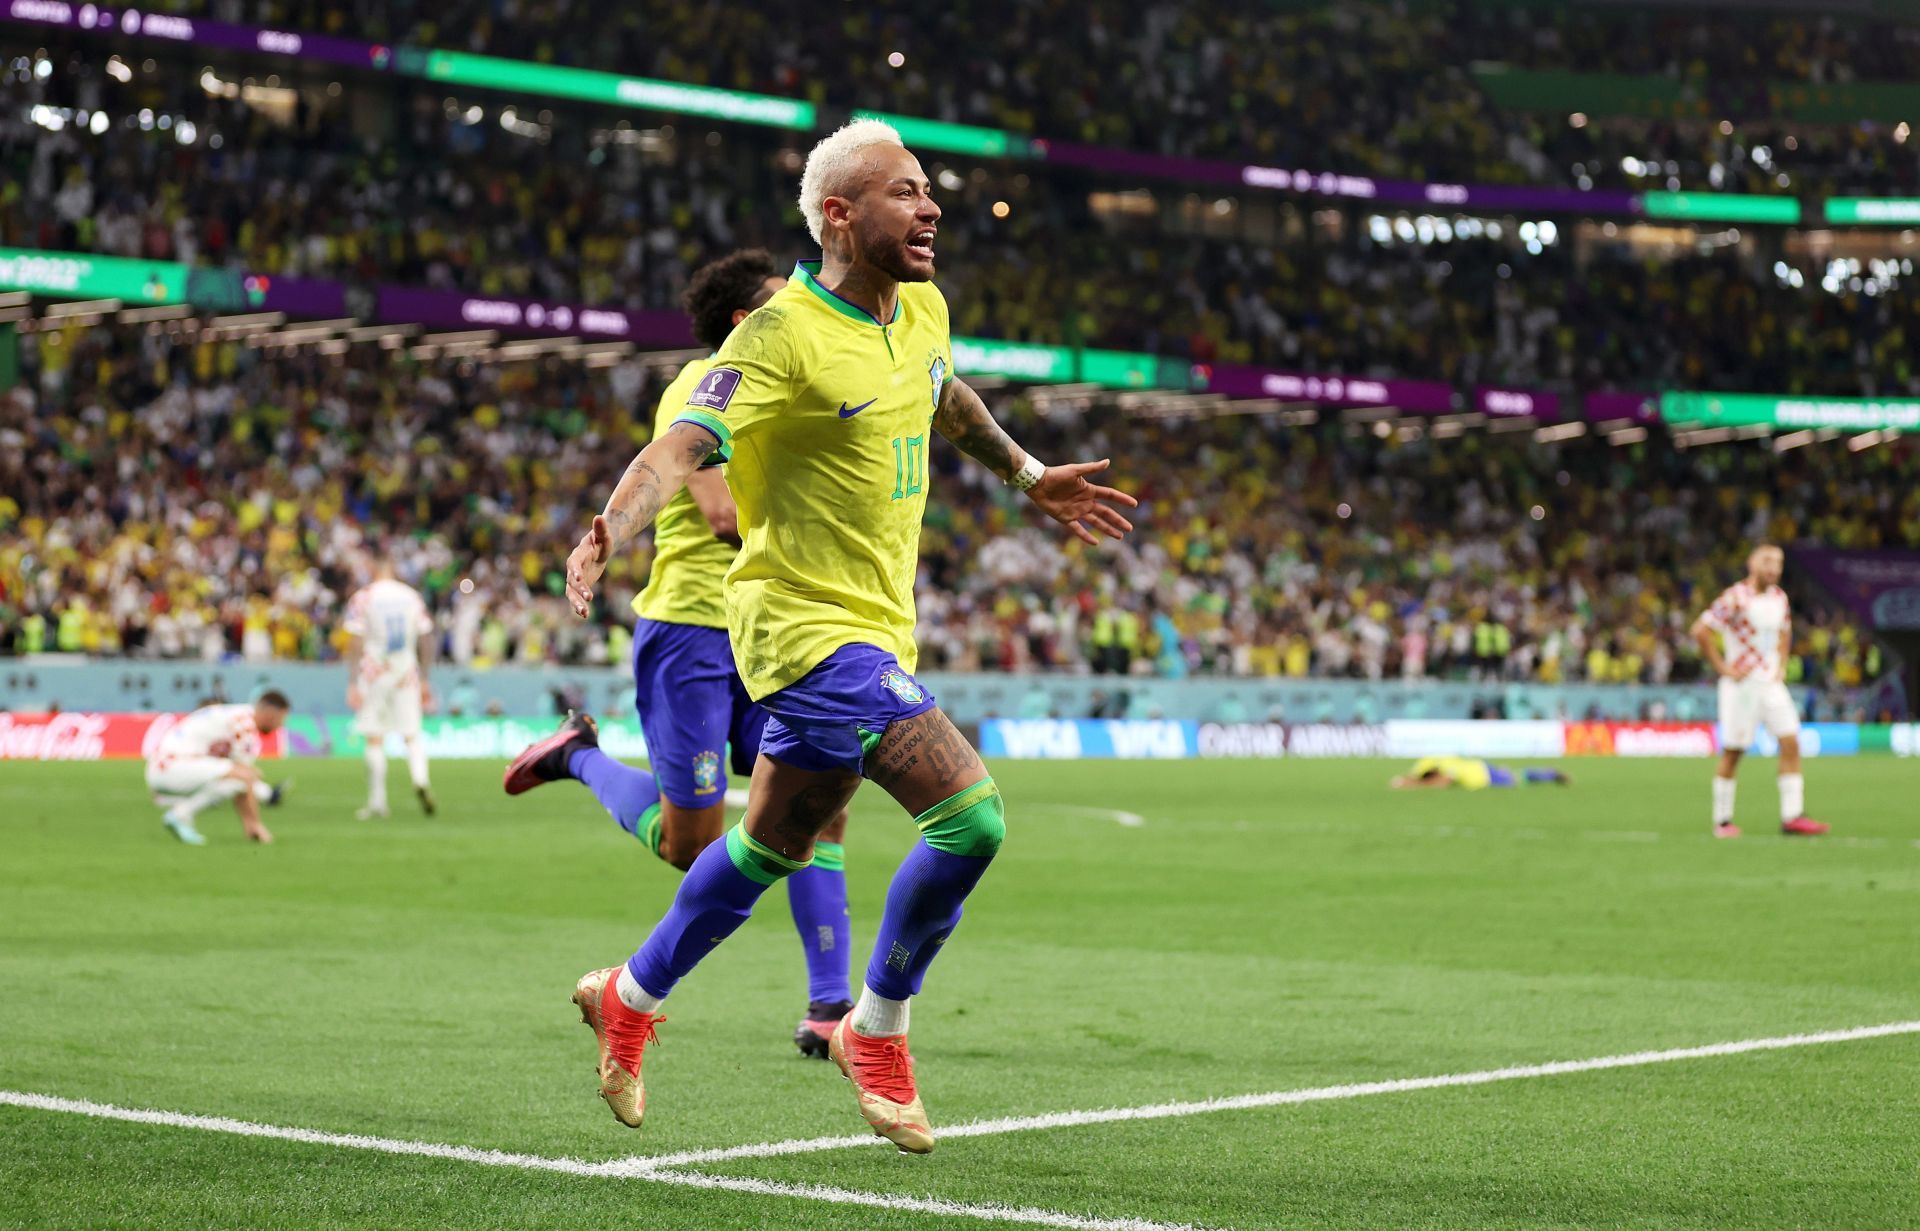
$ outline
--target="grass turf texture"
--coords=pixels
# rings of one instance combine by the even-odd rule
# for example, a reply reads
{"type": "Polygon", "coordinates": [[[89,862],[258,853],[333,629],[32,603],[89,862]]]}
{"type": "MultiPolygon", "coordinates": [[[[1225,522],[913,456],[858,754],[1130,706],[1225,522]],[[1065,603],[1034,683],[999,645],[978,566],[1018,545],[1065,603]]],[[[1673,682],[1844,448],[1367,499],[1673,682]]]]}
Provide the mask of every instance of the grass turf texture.
{"type": "MultiPolygon", "coordinates": [[[[916,1006],[913,1034],[934,1124],[1454,1072],[1920,1018],[1919,763],[1867,757],[1811,764],[1808,802],[1848,842],[1778,838],[1769,765],[1746,769],[1738,843],[1707,837],[1705,762],[1575,761],[1572,789],[1392,794],[1385,762],[1000,763],[1010,839],[916,1006]],[[1143,815],[1137,829],[1087,811],[1103,805],[1143,815]]],[[[829,1066],[797,1058],[787,1039],[806,997],[782,889],[678,991],[648,1064],[649,1120],[641,1134],[618,1129],[593,1094],[591,1039],[566,1001],[578,973],[622,959],[665,906],[676,880],[569,783],[509,801],[491,763],[437,764],[441,818],[423,820],[399,793],[394,822],[353,822],[363,783],[358,763],[301,762],[271,849],[244,846],[230,810],[201,817],[212,846],[188,850],[165,836],[133,765],[0,765],[0,1088],[320,1129],[594,1159],[861,1131],[851,1095],[829,1066]]],[[[876,1148],[709,1164],[709,1173],[1221,1227],[1897,1227],[1920,1223],[1920,1037],[1906,1036],[1648,1067],[1146,1122],[949,1140],[928,1160],[876,1148]]],[[[940,1228],[986,1225],[966,1219],[397,1157],[0,1107],[0,1226],[545,1226],[940,1228]]],[[[909,821],[871,787],[857,799],[847,845],[859,970],[892,866],[913,838],[909,821]]]]}

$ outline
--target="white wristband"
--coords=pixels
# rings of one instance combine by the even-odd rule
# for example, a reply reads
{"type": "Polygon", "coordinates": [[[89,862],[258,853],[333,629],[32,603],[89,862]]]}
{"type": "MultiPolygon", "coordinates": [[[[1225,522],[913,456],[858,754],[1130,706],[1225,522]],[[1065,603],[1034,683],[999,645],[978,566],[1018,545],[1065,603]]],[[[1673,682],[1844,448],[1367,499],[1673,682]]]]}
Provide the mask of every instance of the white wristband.
{"type": "Polygon", "coordinates": [[[1029,454],[1025,463],[1009,480],[1009,485],[1019,491],[1028,491],[1038,485],[1045,473],[1046,465],[1029,454]]]}

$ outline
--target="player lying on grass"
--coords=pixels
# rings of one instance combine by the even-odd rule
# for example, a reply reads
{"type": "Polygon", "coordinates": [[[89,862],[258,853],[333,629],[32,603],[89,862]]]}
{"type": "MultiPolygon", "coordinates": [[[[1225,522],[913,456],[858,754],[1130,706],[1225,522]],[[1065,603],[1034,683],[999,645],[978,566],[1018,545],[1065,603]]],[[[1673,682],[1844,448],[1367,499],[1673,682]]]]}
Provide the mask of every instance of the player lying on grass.
{"type": "MultiPolygon", "coordinates": [[[[632,603],[638,619],[632,647],[635,701],[653,772],[626,765],[601,751],[593,718],[571,714],[555,735],[524,750],[504,774],[505,793],[518,795],[548,781],[571,778],[585,784],[622,829],[639,838],[654,854],[684,872],[723,833],[730,757],[734,774],[749,775],[760,748],[767,713],[747,695],[727,640],[724,577],[740,546],[736,508],[720,467],[694,471],[653,522],[655,554],[647,584],[632,603]]],[[[801,1053],[825,1060],[831,1031],[852,1007],[849,973],[851,942],[842,846],[846,817],[844,809],[820,833],[811,866],[787,878],[789,905],[807,959],[808,1007],[793,1035],[801,1053]]],[[[684,296],[697,340],[716,352],[736,324],[787,284],[767,252],[757,249],[732,253],[696,271],[684,296]]],[[[686,365],[660,397],[652,436],[665,436],[714,362],[711,357],[686,365]]]]}
{"type": "Polygon", "coordinates": [[[977,395],[953,375],[947,306],[931,281],[939,210],[924,171],[887,124],[860,120],[823,139],[807,158],[799,202],[824,259],[796,267],[793,280],[735,329],[669,429],[636,457],[566,564],[573,610],[584,618],[607,559],[649,523],[698,466],[730,459],[727,481],[737,503],[743,549],[726,576],[730,643],[748,694],[769,712],[744,820],[697,857],[666,916],[626,964],[588,973],[574,995],[600,1046],[601,1094],[622,1124],[638,1127],[644,1114],[643,1053],[661,1020],[661,1003],[685,974],[744,922],[766,887],[811,865],[817,837],[868,775],[913,816],[922,835],[891,883],[862,994],[830,1038],[830,1055],[853,1084],[859,1109],[873,1130],[909,1152],[934,1147],[908,1047],[909,1004],[1006,832],[1001,796],[977,755],[914,676],[914,584],[927,495],[929,435],[939,432],[1089,544],[1132,530],[1119,508],[1135,500],[1089,480],[1107,461],[1046,467],[1002,432],[977,395]]]}
{"type": "Polygon", "coordinates": [[[1816,836],[1828,832],[1828,826],[1805,815],[1798,712],[1784,681],[1791,636],[1791,609],[1786,594],[1779,584],[1785,561],[1781,547],[1763,542],[1749,554],[1747,578],[1727,588],[1697,620],[1691,631],[1718,678],[1718,712],[1723,740],[1712,788],[1712,824],[1715,837],[1733,838],[1742,832],[1734,822],[1736,777],[1740,761],[1762,725],[1779,740],[1778,794],[1781,829],[1784,834],[1816,836]]]}
{"type": "Polygon", "coordinates": [[[1570,786],[1570,778],[1560,770],[1551,768],[1525,768],[1517,772],[1484,760],[1450,756],[1435,756],[1418,759],[1406,774],[1393,777],[1389,785],[1396,789],[1416,789],[1457,787],[1469,790],[1512,787],[1517,785],[1547,783],[1570,786]]]}
{"type": "Polygon", "coordinates": [[[283,727],[290,707],[285,694],[269,689],[250,704],[207,704],[184,716],[164,733],[145,764],[145,781],[157,804],[164,809],[163,823],[176,838],[190,845],[205,845],[206,839],[194,825],[198,813],[230,799],[239,815],[247,839],[264,844],[272,841],[272,835],[260,820],[260,805],[278,803],[281,789],[265,783],[255,765],[264,737],[283,727]]]}

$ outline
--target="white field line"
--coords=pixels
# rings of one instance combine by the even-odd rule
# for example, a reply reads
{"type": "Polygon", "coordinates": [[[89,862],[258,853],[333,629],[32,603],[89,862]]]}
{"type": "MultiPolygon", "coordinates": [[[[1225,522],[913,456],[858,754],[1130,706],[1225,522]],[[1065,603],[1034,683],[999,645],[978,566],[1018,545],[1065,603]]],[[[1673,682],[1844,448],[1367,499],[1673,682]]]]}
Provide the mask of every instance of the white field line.
{"type": "Polygon", "coordinates": [[[1129,811],[1087,806],[1055,804],[1037,805],[1035,810],[1112,820],[1124,827],[1143,827],[1146,820],[1140,815],[1129,811]]]}
{"type": "MultiPolygon", "coordinates": [[[[1038,1129],[1057,1129],[1118,1122],[1183,1117],[1210,1113],[1348,1099],[1631,1067],[1920,1033],[1920,1020],[1846,1029],[1716,1043],[1707,1045],[1502,1068],[1461,1073],[1319,1087],[1124,1108],[1058,1112],[1034,1116],[1005,1118],[937,1128],[941,1141],[1038,1129]]],[[[678,1166],[814,1152],[875,1144],[879,1139],[869,1136],[830,1136],[652,1156],[643,1161],[655,1166],[678,1166]]]]}
{"type": "Polygon", "coordinates": [[[1173,1224],[1142,1219],[1088,1217],[1044,1209],[996,1204],[973,1204],[883,1192],[870,1192],[810,1184],[796,1184],[669,1170],[653,1159],[621,1159],[599,1162],[355,1134],[346,1134],[159,1110],[138,1109],[32,1093],[0,1090],[0,1105],[168,1127],[181,1128],[407,1156],[435,1158],[496,1167],[554,1172],[592,1178],[623,1178],[681,1186],[947,1216],[1084,1231],[1206,1231],[1188,1224],[1173,1224]]]}

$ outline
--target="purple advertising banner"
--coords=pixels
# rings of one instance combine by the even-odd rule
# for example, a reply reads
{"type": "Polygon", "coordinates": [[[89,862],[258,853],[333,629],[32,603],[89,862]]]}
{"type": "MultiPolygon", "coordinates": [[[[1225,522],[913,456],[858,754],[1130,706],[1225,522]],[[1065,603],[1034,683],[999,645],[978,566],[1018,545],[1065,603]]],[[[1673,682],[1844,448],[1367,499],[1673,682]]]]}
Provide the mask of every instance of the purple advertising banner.
{"type": "Polygon", "coordinates": [[[1920,551],[1862,551],[1796,547],[1792,559],[1853,612],[1878,630],[1920,630],[1920,551]]]}
{"type": "Polygon", "coordinates": [[[1569,189],[1399,181],[1321,171],[1251,166],[1240,167],[1240,179],[1246,186],[1427,207],[1440,210],[1471,209],[1560,211],[1627,215],[1636,212],[1634,194],[1612,191],[1585,192],[1569,189]]]}
{"type": "Polygon", "coordinates": [[[1639,423],[1650,423],[1658,420],[1658,395],[1603,391],[1587,393],[1584,397],[1583,413],[1586,420],[1598,422],[1626,419],[1639,423]]]}
{"type": "Polygon", "coordinates": [[[1547,420],[1559,420],[1561,402],[1558,395],[1546,391],[1482,385],[1476,388],[1474,394],[1474,408],[1481,413],[1493,417],[1528,418],[1547,420]]]}
{"type": "Polygon", "coordinates": [[[1375,201],[1385,204],[1421,206],[1443,211],[1461,209],[1572,211],[1600,214],[1630,215],[1636,212],[1634,194],[1614,191],[1585,192],[1563,188],[1433,183],[1391,180],[1321,171],[1268,167],[1164,155],[1036,138],[1032,144],[1034,154],[1050,162],[1112,172],[1188,182],[1209,183],[1375,201]]]}
{"type": "Polygon", "coordinates": [[[323,35],[248,26],[154,12],[56,0],[7,0],[2,11],[9,19],[103,33],[113,32],[244,51],[256,51],[321,60],[357,67],[386,69],[391,61],[390,47],[323,35]]]}
{"type": "Polygon", "coordinates": [[[1336,375],[1295,373],[1236,364],[1196,365],[1194,374],[1203,389],[1233,397],[1270,398],[1343,406],[1380,406],[1418,413],[1445,413],[1454,409],[1453,387],[1441,382],[1353,377],[1336,375]]]}
{"type": "Polygon", "coordinates": [[[344,284],[323,280],[248,273],[243,283],[249,307],[264,311],[281,311],[293,316],[323,318],[350,316],[344,284]]]}
{"type": "Polygon", "coordinates": [[[442,329],[497,329],[507,333],[556,336],[571,335],[586,341],[629,341],[642,346],[661,347],[691,346],[694,340],[686,316],[673,311],[600,308],[526,300],[467,296],[454,292],[383,285],[378,292],[376,317],[383,322],[409,322],[442,329]]]}

